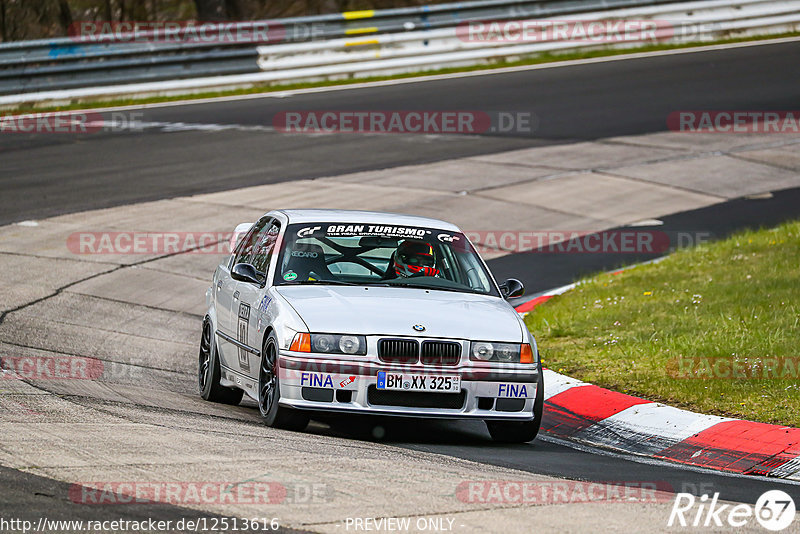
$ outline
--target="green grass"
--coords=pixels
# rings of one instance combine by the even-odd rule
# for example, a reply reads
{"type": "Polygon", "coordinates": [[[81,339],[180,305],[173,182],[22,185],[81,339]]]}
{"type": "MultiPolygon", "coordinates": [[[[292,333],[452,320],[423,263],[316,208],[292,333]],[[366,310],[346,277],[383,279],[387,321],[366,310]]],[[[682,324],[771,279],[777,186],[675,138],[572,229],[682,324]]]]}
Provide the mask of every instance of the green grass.
{"type": "Polygon", "coordinates": [[[584,59],[623,55],[627,54],[699,47],[713,45],[743,42],[758,41],[800,36],[800,32],[790,32],[781,34],[724,39],[711,42],[704,42],[677,44],[660,44],[624,49],[607,49],[557,53],[544,53],[514,61],[498,60],[490,64],[465,67],[436,69],[422,72],[385,76],[365,77],[304,83],[288,83],[258,84],[250,88],[224,91],[212,91],[180,95],[117,99],[106,97],[87,98],[65,105],[56,106],[40,105],[34,103],[11,107],[0,107],[4,113],[14,113],[60,111],[159,103],[231,96],[239,96],[308,88],[327,87],[379,81],[394,80],[462,72],[467,72],[584,59]]]}
{"type": "Polygon", "coordinates": [[[726,240],[677,251],[660,262],[633,268],[617,275],[603,274],[587,279],[575,289],[538,307],[525,318],[536,338],[546,367],[603,387],[697,411],[800,427],[800,321],[800,220],[774,228],[742,233],[726,240]]]}

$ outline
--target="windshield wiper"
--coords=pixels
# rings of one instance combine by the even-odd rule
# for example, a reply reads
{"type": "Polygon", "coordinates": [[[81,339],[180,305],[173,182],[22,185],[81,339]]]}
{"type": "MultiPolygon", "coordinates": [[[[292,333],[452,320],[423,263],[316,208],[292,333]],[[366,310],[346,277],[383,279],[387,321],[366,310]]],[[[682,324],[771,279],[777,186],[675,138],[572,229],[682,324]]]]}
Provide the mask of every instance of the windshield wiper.
{"type": "Polygon", "coordinates": [[[390,284],[383,282],[353,282],[338,280],[333,280],[322,279],[318,280],[310,280],[289,282],[285,282],[281,285],[313,285],[317,284],[322,285],[360,286],[381,287],[389,287],[390,284]]]}
{"type": "Polygon", "coordinates": [[[442,291],[457,292],[471,293],[478,294],[485,294],[475,290],[466,287],[462,289],[457,288],[445,287],[421,284],[407,283],[393,283],[391,284],[386,284],[395,287],[403,287],[419,289],[438,290],[442,291]]]}
{"type": "Polygon", "coordinates": [[[325,285],[335,285],[352,286],[363,285],[358,283],[350,282],[339,280],[329,280],[321,279],[319,280],[312,280],[296,281],[285,283],[285,285],[312,285],[316,284],[325,285]]]}

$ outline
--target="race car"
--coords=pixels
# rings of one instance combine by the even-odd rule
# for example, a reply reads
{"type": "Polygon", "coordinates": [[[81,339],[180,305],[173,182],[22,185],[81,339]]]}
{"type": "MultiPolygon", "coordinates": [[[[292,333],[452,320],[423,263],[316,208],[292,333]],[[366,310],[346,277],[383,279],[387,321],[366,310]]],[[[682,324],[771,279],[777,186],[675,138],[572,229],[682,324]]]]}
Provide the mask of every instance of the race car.
{"type": "Polygon", "coordinates": [[[205,400],[238,405],[245,393],[255,401],[267,426],[302,431],[314,415],[329,412],[391,416],[484,420],[493,439],[503,442],[527,442],[536,438],[543,415],[543,374],[535,340],[507,299],[523,295],[524,287],[514,278],[499,285],[465,234],[452,224],[430,218],[375,212],[335,210],[278,210],[269,212],[254,224],[244,223],[236,227],[233,252],[216,269],[206,296],[207,309],[202,326],[198,374],[200,393],[205,400]]]}

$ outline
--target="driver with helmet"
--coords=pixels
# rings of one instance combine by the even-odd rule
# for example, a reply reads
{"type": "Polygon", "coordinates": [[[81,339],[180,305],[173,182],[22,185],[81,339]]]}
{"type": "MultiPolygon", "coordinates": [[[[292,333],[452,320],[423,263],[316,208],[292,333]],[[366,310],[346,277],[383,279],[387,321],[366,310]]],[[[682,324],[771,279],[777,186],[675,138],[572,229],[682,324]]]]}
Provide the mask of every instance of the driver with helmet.
{"type": "Polygon", "coordinates": [[[395,276],[399,277],[428,276],[434,277],[439,275],[440,271],[436,265],[436,259],[432,244],[420,240],[406,239],[398,247],[394,255],[393,267],[395,276]]]}

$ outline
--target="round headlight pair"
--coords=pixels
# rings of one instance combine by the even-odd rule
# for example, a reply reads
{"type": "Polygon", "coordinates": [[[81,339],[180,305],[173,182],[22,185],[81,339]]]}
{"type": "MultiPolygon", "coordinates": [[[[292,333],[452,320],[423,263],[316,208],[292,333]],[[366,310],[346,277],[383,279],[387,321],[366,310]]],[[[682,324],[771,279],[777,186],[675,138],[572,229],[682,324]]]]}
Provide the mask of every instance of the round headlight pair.
{"type": "Polygon", "coordinates": [[[361,340],[359,336],[347,335],[313,334],[312,337],[313,352],[330,353],[356,354],[363,353],[361,340]]]}

